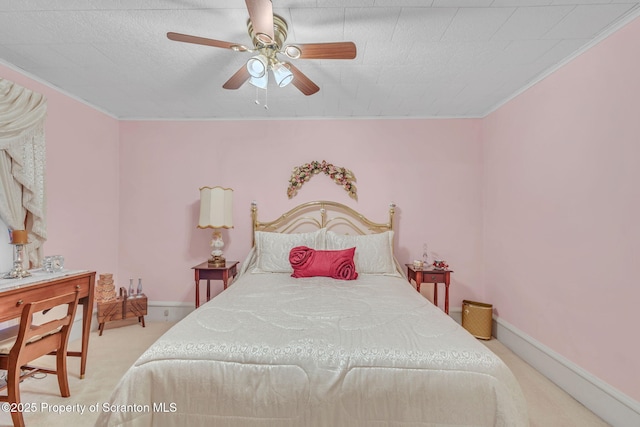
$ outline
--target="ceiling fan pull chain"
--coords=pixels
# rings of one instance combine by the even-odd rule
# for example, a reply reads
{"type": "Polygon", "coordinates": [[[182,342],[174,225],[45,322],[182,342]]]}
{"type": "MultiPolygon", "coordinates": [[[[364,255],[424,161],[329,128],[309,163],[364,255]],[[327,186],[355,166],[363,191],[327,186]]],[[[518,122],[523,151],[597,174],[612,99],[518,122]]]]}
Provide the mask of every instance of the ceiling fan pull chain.
{"type": "Polygon", "coordinates": [[[268,90],[269,89],[265,88],[265,100],[264,109],[267,110],[269,109],[268,104],[268,90]]]}
{"type": "MultiPolygon", "coordinates": [[[[269,109],[268,104],[268,93],[266,87],[265,90],[265,96],[264,109],[267,110],[269,109]]],[[[256,97],[255,101],[254,101],[256,105],[260,105],[259,97],[260,89],[261,88],[256,87],[256,97]]]]}

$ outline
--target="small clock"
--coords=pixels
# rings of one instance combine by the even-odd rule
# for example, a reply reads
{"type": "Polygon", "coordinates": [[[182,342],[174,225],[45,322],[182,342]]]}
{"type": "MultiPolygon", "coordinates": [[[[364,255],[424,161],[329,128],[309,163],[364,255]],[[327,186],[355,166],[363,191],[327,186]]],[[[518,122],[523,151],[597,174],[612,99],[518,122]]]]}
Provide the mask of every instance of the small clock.
{"type": "Polygon", "coordinates": [[[64,268],[64,257],[59,255],[57,255],[52,257],[51,262],[51,270],[54,272],[58,272],[63,270],[64,268]]]}

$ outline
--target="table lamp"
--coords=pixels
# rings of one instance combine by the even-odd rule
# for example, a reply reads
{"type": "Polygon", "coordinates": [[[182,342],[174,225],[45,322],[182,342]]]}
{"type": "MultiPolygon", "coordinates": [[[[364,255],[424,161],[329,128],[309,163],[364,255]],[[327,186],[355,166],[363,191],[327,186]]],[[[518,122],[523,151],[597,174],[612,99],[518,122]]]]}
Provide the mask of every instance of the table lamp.
{"type": "Polygon", "coordinates": [[[208,264],[213,267],[224,267],[226,262],[223,253],[224,242],[219,228],[233,228],[232,211],[233,189],[216,186],[217,187],[204,187],[200,188],[200,211],[198,228],[210,228],[214,229],[211,244],[212,252],[208,264]]]}

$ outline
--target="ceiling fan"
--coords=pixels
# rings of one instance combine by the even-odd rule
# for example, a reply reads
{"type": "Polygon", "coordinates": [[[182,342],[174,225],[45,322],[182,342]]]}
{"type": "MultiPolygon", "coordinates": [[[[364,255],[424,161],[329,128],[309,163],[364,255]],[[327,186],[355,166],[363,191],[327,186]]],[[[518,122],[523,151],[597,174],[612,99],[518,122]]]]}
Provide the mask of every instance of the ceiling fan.
{"type": "Polygon", "coordinates": [[[256,53],[222,87],[226,89],[238,89],[247,81],[257,87],[266,89],[268,81],[268,73],[270,69],[278,86],[283,87],[291,83],[305,95],[311,95],[319,91],[319,87],[290,62],[282,62],[277,55],[283,55],[290,59],[354,59],[356,55],[356,45],[352,42],[308,43],[284,44],[287,37],[288,27],[284,19],[273,13],[271,0],[245,0],[249,15],[247,29],[253,43],[253,48],[240,44],[172,32],[168,32],[167,36],[170,40],[229,49],[239,52],[247,52],[256,53]]]}

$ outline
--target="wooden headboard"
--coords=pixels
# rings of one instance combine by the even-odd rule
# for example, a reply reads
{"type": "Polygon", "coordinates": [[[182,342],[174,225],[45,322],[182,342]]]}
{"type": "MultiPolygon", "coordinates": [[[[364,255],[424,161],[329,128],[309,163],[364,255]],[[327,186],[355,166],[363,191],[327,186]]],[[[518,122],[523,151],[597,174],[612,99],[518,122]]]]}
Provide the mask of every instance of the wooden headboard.
{"type": "MultiPolygon", "coordinates": [[[[395,211],[395,204],[390,204],[388,213],[389,217],[388,222],[381,223],[372,221],[353,209],[341,203],[330,201],[312,201],[296,206],[273,221],[259,221],[257,203],[253,201],[251,207],[253,231],[261,231],[287,233],[306,232],[324,228],[343,234],[374,234],[392,230],[395,211]]],[[[252,247],[255,243],[255,233],[252,233],[252,247]]]]}

